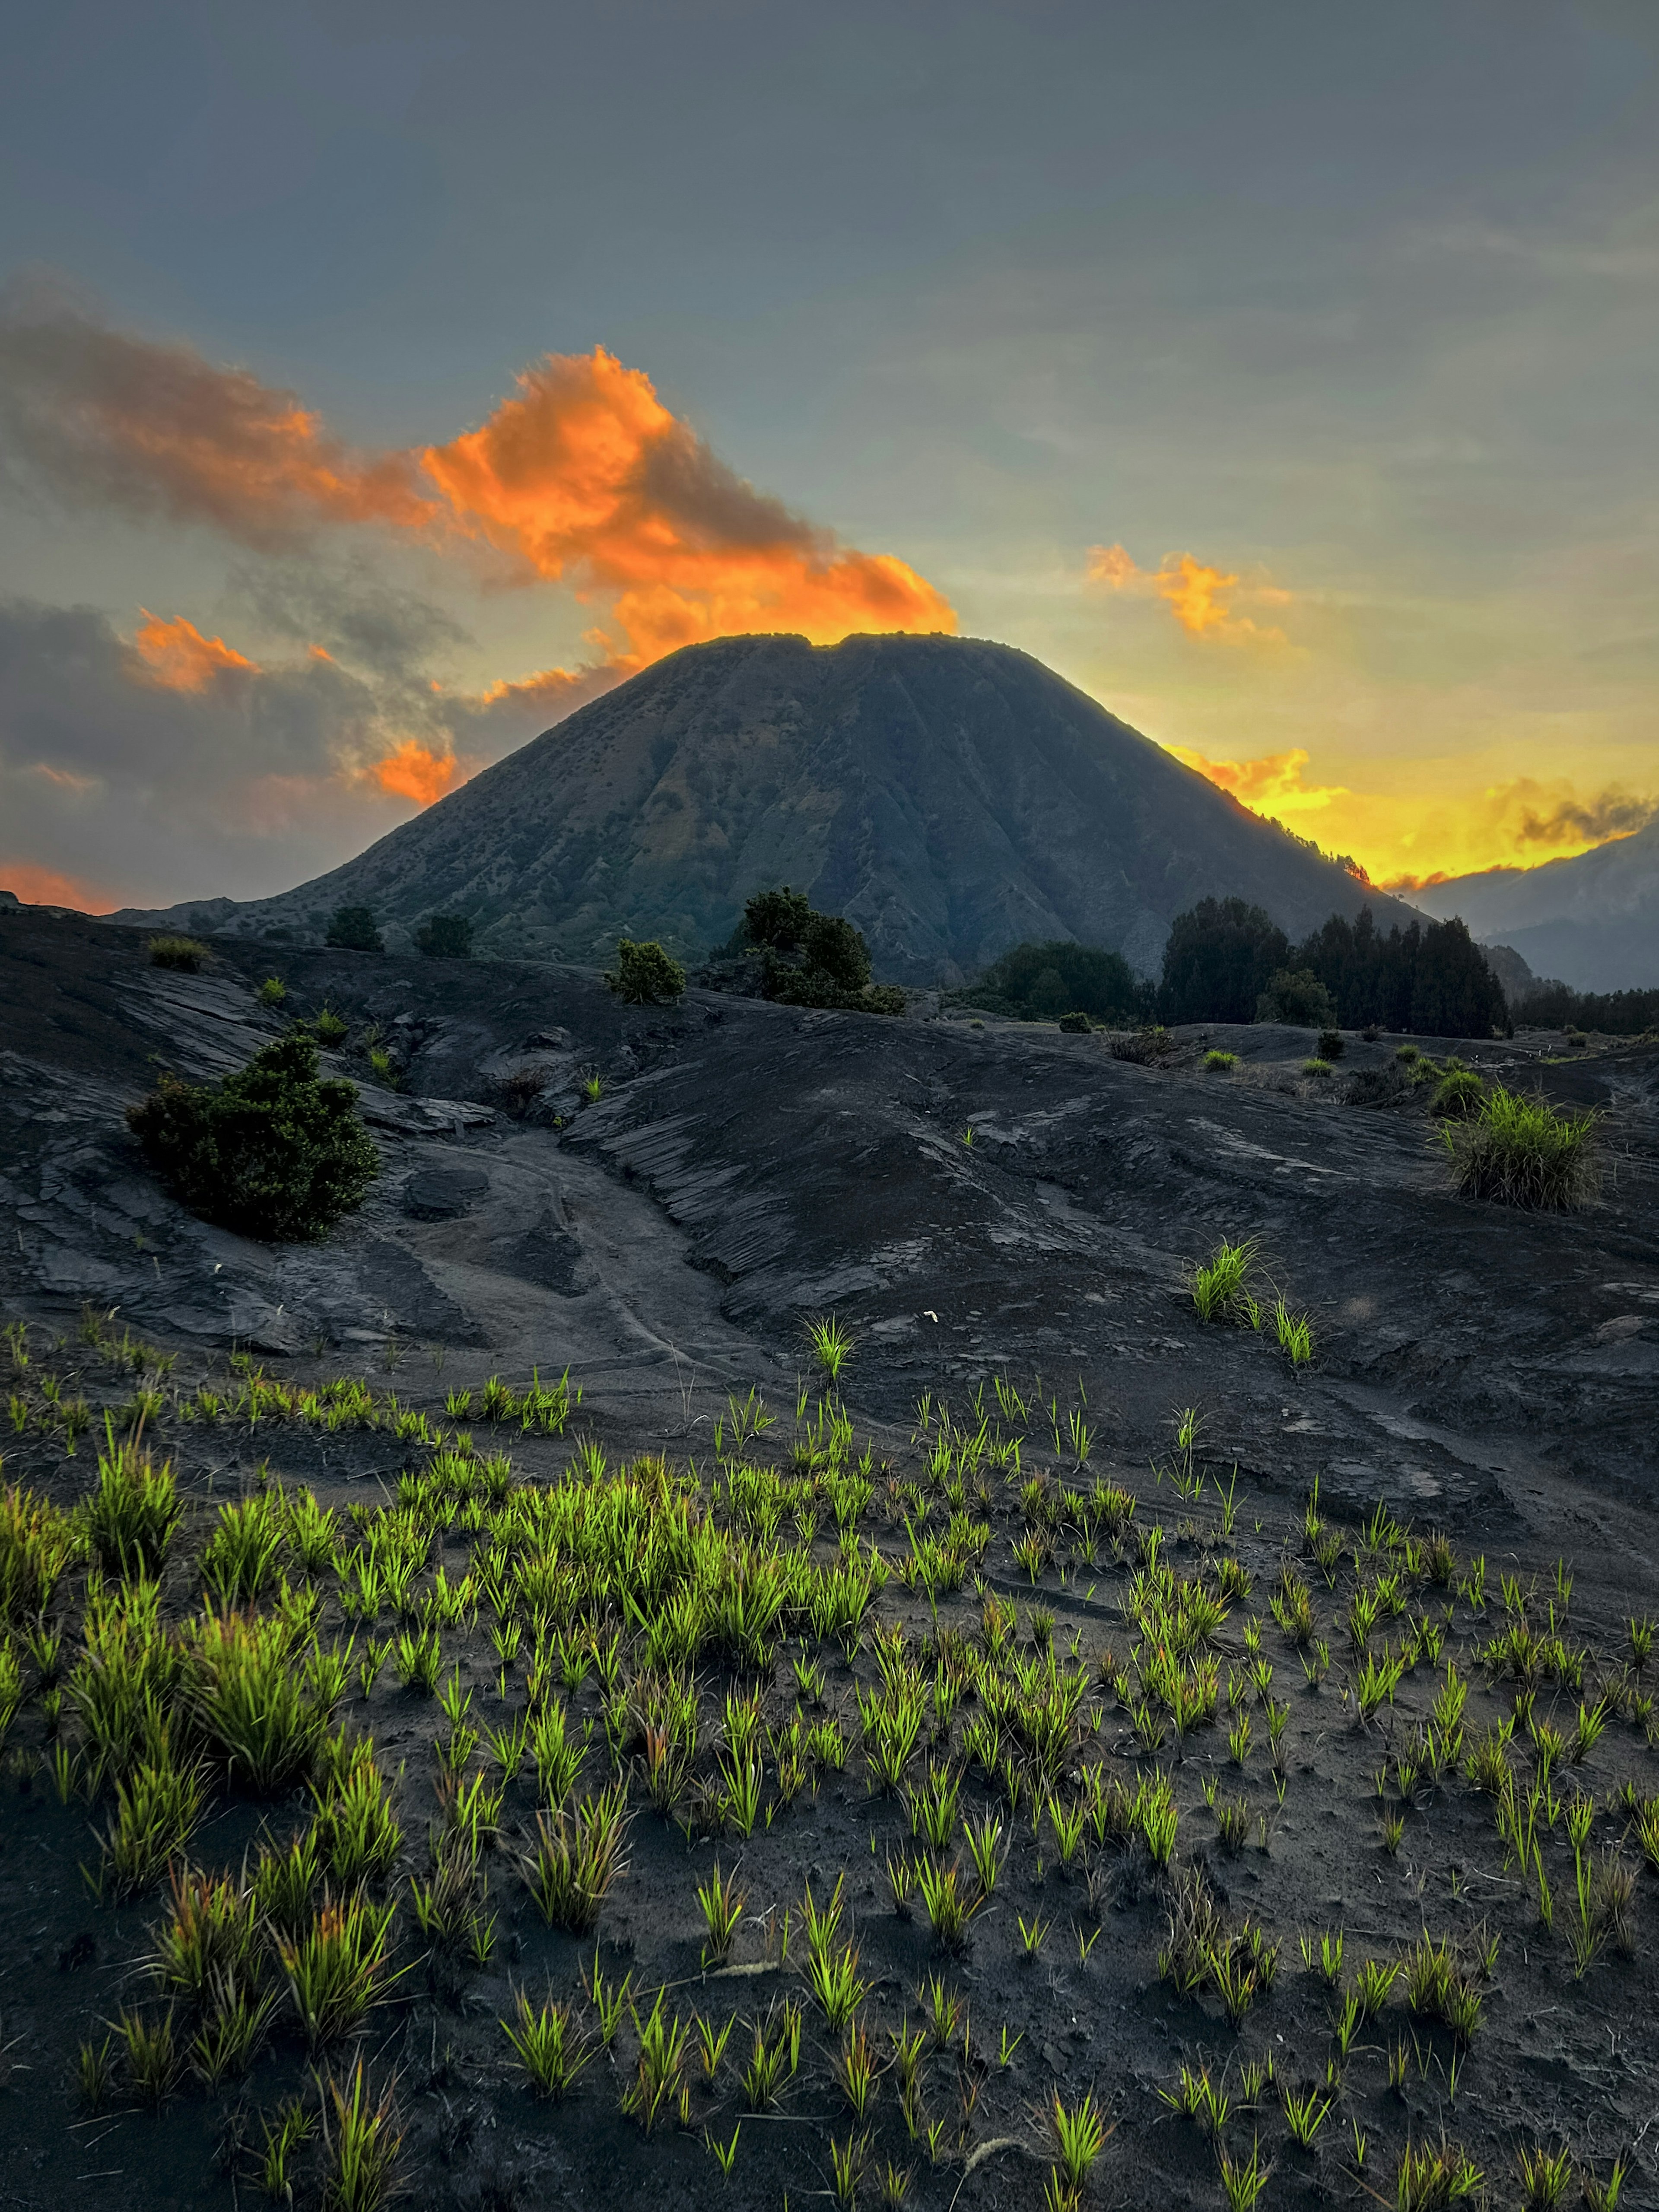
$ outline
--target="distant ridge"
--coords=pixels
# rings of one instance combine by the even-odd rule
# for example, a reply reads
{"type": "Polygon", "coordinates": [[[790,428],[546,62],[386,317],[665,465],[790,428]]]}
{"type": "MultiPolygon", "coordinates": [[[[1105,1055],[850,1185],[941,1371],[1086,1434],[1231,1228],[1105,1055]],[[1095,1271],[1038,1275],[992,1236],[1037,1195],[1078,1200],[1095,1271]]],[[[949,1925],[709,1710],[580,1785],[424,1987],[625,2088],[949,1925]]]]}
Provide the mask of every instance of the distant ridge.
{"type": "Polygon", "coordinates": [[[1140,973],[1155,972],[1171,918],[1204,896],[1241,896],[1264,907],[1294,939],[1334,913],[1371,905],[1384,926],[1411,913],[1246,809],[1027,654],[996,643],[940,636],[858,635],[826,648],[793,635],[751,635],[695,646],[667,657],[488,769],[351,861],[289,893],[253,902],[204,901],[116,918],[231,931],[316,933],[337,904],[369,904],[395,945],[434,909],[465,913],[481,951],[592,963],[611,956],[618,934],[658,938],[684,956],[724,942],[753,890],[786,880],[864,930],[881,979],[917,984],[957,981],[1023,939],[1072,938],[1121,951],[1140,973]]]}
{"type": "Polygon", "coordinates": [[[1561,981],[1583,992],[1659,988],[1659,819],[1641,830],[1572,858],[1549,862],[1530,870],[1498,869],[1433,884],[1409,894],[1412,902],[1438,919],[1461,915],[1479,941],[1501,940],[1521,955],[1536,975],[1561,981]]]}

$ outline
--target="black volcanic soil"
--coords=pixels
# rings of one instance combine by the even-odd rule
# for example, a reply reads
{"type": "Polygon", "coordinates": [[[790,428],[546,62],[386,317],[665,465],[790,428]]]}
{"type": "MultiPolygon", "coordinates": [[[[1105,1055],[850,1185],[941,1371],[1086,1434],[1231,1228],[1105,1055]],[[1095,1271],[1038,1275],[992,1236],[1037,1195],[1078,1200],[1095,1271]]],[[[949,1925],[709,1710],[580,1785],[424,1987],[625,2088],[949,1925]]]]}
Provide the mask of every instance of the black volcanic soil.
{"type": "MultiPolygon", "coordinates": [[[[832,2190],[831,2145],[848,2136],[811,2002],[801,2071],[779,2115],[744,2117],[733,2055],[770,1998],[800,1984],[777,1956],[781,1911],[845,1878],[877,2043],[919,2012],[922,1981],[940,1973],[971,2009],[970,2045],[929,2060],[922,2099],[936,2149],[908,2134],[891,2073],[878,2087],[859,2203],[878,2202],[883,2167],[911,2168],[910,2206],[1039,2205],[1049,2156],[1042,2110],[1092,2090],[1116,2122],[1085,2203],[1218,2204],[1217,2153],[1163,2101],[1183,2063],[1228,2075],[1227,2154],[1273,2160],[1264,2205],[1391,2203],[1406,2138],[1467,2144],[1495,2205],[1524,2203],[1517,2154],[1553,2142],[1601,2174],[1631,2156],[1623,2203],[1654,2203],[1654,1890],[1630,1811],[1659,1789],[1625,1622],[1651,1612],[1659,1325],[1659,1052],[1633,1044],[1569,1056],[1558,1038],[1459,1045],[1464,1059],[1606,1111],[1604,1197],[1582,1216],[1527,1217],[1452,1199],[1418,1091],[1380,1108],[1347,1103],[1355,1072],[1394,1065],[1398,1039],[1352,1039],[1333,1078],[1300,1073],[1313,1040],[1288,1030],[1182,1033],[1164,1066],[1116,1060],[1103,1039],[987,1021],[811,1014],[692,991],[677,1009],[625,1010],[584,972],[220,945],[202,975],[155,970],[132,933],[29,911],[0,916],[0,1304],[29,1328],[3,1475],[70,1504],[96,1479],[95,1428],[69,1456],[39,1388],[49,1373],[100,1419],[134,1388],[107,1348],[124,1328],[178,1357],[151,1431],[191,1500],[164,1595],[179,1613],[201,1601],[192,1560],[221,1502],[269,1468],[335,1506],[377,1503],[429,1453],[384,1431],[180,1420],[173,1394],[240,1388],[250,1364],[295,1388],[354,1372],[445,1426],[447,1391],[570,1369],[583,1404],[562,1438],[473,1427],[528,1480],[556,1479],[589,1437],[617,1464],[643,1450],[711,1470],[727,1395],[757,1386],[779,1416],[757,1455],[792,1466],[805,1316],[835,1311],[856,1339],[842,1393],[877,1485],[859,1533],[896,1564],[908,1551],[901,1481],[926,1484],[918,1399],[967,1419],[973,1393],[999,1374],[1091,1431],[1082,1475],[1048,1414],[990,1416],[1022,1445],[1022,1474],[1123,1483],[1183,1577],[1231,1556],[1253,1579],[1217,1638],[1222,1677],[1245,1676],[1256,1631],[1288,1713],[1279,1797],[1261,1700],[1242,1764],[1222,1722],[1144,1756],[1098,1662],[1128,1656],[1134,1553],[1062,1546],[1033,1580],[1012,1552],[1027,1526],[1018,1485],[996,1481],[983,1588],[1044,1614],[1097,1684],[1072,1771],[1169,1771],[1181,1819],[1176,1865],[1201,1868],[1234,1926],[1247,1914],[1280,1944],[1274,1984],[1233,2029],[1216,2001],[1159,1978],[1168,1892],[1141,1850],[1062,1865],[1050,1821],[1014,1817],[1010,1858],[960,1957],[938,1952],[921,1911],[895,1914],[884,1865],[912,1844],[902,1803],[868,1790],[854,1691],[878,1679],[871,1650],[822,1654],[852,1755],[747,1839],[687,1833],[635,1796],[629,1863],[599,1921],[601,1964],[681,2011],[739,2021],[716,2084],[647,2137],[617,2104],[635,2055],[632,2027],[557,2107],[527,2097],[496,2025],[518,1986],[581,2001],[586,1944],[543,1929],[510,1863],[537,1807],[528,1777],[509,1785],[491,1889],[497,1944],[482,1967],[428,1960],[405,1901],[434,1814],[432,1707],[384,1674],[341,1709],[400,1779],[400,1980],[362,2043],[376,2084],[396,2074],[405,2187],[435,2205],[780,2204],[832,2190]],[[186,1218],[152,1182],[120,1119],[159,1065],[212,1075],[326,1001],[353,1025],[345,1052],[385,1165],[364,1211],[324,1247],[264,1249],[186,1218]],[[1588,1657],[1581,1690],[1543,1680],[1533,1710],[1565,1729],[1609,1686],[1618,1708],[1582,1765],[1560,1766],[1543,1847],[1554,1922],[1499,1844],[1491,1802],[1454,1769],[1407,1809],[1396,1850],[1381,1841],[1376,1780],[1455,1663],[1469,1683],[1466,1744],[1512,1712],[1516,1687],[1481,1659],[1504,1626],[1504,1575],[1588,1657]],[[1343,1927],[1348,1962],[1397,1958],[1419,1933],[1499,1939],[1480,2032],[1465,2054],[1393,1996],[1358,2038],[1313,2150],[1291,2144],[1275,2094],[1239,2107],[1240,2069],[1268,2056],[1291,2088],[1326,2076],[1335,2007],[1298,1936],[1343,1927]],[[1455,1581],[1418,1589],[1404,1624],[1439,1625],[1391,1704],[1359,1724],[1345,1620],[1353,1589],[1395,1556],[1364,1538],[1376,1505],[1453,1540],[1455,1581]],[[1314,1321],[1315,1367],[1294,1376],[1268,1336],[1200,1324],[1183,1276],[1224,1236],[1259,1239],[1263,1273],[1314,1321]],[[1593,1843],[1637,1869],[1630,1929],[1575,1978],[1565,1802],[1594,1800],[1593,1843]],[[695,1889],[718,1856],[750,1893],[732,1977],[702,1977],[695,1889]],[[1266,1608],[1282,1559],[1307,1573],[1331,1665],[1316,1690],[1266,1608]],[[1174,1494],[1171,1414],[1199,1408],[1201,1498],[1174,1494]],[[1347,1549],[1327,1580],[1303,1550],[1304,1506],[1313,1486],[1347,1549]],[[1205,1782],[1248,1801],[1249,1840],[1223,1851],[1205,1782]],[[401,1088],[372,1080],[363,1040],[372,1024],[401,1088]],[[1019,1920],[1050,1923],[1036,1964],[1022,1964],[1019,1920]],[[729,2183],[704,2143],[741,2134],[729,2183]],[[253,988],[274,971],[289,996],[268,1011],[253,988]],[[1202,1070],[1209,1043],[1240,1054],[1228,1074],[1202,1070]],[[1402,2094],[1386,2080],[1393,2046],[1409,2055],[1402,2094]]],[[[0,1783],[0,2207],[258,2203],[259,2115],[318,2090],[303,2048],[280,2023],[246,2083],[211,2096],[185,2083],[158,2118],[118,2094],[94,2118],[73,2087],[76,2045],[146,1990],[141,1960],[161,1899],[100,1905],[84,1883],[109,1807],[57,1800],[37,1671],[19,1644],[25,1694],[0,1783]]],[[[195,1864],[234,1869],[258,1836],[304,1826],[304,1796],[259,1808],[223,1795],[189,1848],[195,1864]]],[[[939,1626],[979,1632],[972,1589],[930,1607],[892,1579],[876,1608],[926,1653],[939,1626]]],[[[444,1637],[481,1712],[504,1710],[483,1625],[444,1637]]],[[[783,1659],[761,1686],[778,1722],[795,1708],[783,1659]]],[[[301,2158],[296,2203],[320,2201],[317,2144],[301,2158]]],[[[348,1633],[325,1575],[324,1633],[348,1633]]],[[[591,1674],[572,1715],[599,1711],[591,1674]]],[[[963,1809],[994,1802],[974,1774],[963,1809]]]]}

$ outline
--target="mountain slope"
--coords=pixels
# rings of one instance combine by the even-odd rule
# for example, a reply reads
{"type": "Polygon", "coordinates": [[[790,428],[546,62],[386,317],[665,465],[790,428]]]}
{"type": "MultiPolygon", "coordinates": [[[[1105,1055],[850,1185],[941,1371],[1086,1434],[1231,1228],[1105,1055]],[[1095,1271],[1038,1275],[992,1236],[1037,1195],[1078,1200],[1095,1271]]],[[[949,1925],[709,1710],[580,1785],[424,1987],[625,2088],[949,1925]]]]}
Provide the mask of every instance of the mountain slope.
{"type": "Polygon", "coordinates": [[[1478,939],[1501,939],[1522,955],[1535,975],[1561,980],[1580,990],[1607,991],[1659,986],[1659,819],[1640,831],[1582,854],[1525,871],[1500,869],[1440,883],[1412,894],[1412,902],[1439,919],[1460,914],[1478,939]]]}
{"type": "Polygon", "coordinates": [[[859,636],[822,648],[792,635],[723,639],[672,654],[520,750],[340,868],[284,896],[242,904],[215,901],[169,910],[167,920],[231,930],[316,929],[337,903],[368,903],[396,940],[432,910],[459,910],[473,919],[479,949],[514,957],[610,958],[618,934],[655,937],[686,953],[723,942],[755,890],[785,880],[863,929],[882,979],[917,983],[957,980],[1022,939],[1073,938],[1119,949],[1143,973],[1155,969],[1171,917],[1205,895],[1239,895],[1264,905],[1292,936],[1369,900],[1384,921],[1407,912],[1247,811],[1026,654],[988,642],[940,637],[859,636]]]}

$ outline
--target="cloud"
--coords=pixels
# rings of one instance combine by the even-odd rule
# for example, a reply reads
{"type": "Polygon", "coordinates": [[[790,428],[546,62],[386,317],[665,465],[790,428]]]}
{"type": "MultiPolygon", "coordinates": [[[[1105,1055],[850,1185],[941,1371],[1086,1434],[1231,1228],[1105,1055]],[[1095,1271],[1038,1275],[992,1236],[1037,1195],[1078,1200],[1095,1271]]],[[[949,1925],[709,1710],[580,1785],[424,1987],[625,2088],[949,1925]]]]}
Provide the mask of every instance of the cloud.
{"type": "Polygon", "coordinates": [[[251,656],[177,618],[150,613],[129,640],[99,611],[0,602],[0,848],[78,884],[78,905],[154,904],[226,891],[242,897],[287,888],[345,859],[546,726],[581,682],[556,672],[479,692],[436,684],[418,657],[398,667],[356,664],[296,640],[291,653],[251,656]]]}
{"type": "Polygon", "coordinates": [[[358,453],[334,436],[293,392],[264,386],[248,369],[213,365],[188,346],[118,332],[56,292],[14,290],[0,310],[0,435],[16,461],[66,501],[207,525],[258,551],[296,547],[331,529],[365,525],[449,552],[491,550],[520,582],[557,581],[601,612],[590,639],[599,665],[626,673],[685,643],[744,630],[797,630],[823,644],[859,630],[953,630],[955,614],[941,593],[899,558],[854,550],[738,477],[659,399],[649,378],[600,347],[586,356],[548,356],[518,376],[515,391],[477,428],[417,451],[358,453]]]}
{"type": "Polygon", "coordinates": [[[1421,889],[1492,867],[1528,868],[1550,859],[1565,858],[1638,831],[1659,817],[1659,795],[1643,797],[1614,785],[1582,800],[1565,781],[1550,786],[1533,778],[1522,778],[1488,787],[1465,804],[1456,847],[1462,856],[1456,865],[1419,872],[1404,867],[1389,875],[1385,889],[1421,889]]]}
{"type": "Polygon", "coordinates": [[[1334,800],[1351,795],[1345,786],[1307,786],[1302,777],[1310,756],[1302,748],[1243,761],[1213,761],[1190,749],[1171,744],[1167,748],[1177,759],[1255,811],[1284,812],[1314,811],[1328,808],[1334,800]]]}
{"type": "Polygon", "coordinates": [[[55,290],[36,284],[10,290],[0,307],[0,435],[40,477],[68,501],[211,525],[244,544],[266,550],[299,544],[319,526],[368,523],[416,532],[429,530],[439,518],[438,502],[420,484],[417,461],[409,453],[361,454],[332,436],[293,392],[264,385],[247,369],[215,366],[183,343],[156,342],[112,329],[55,290]]]}
{"type": "Polygon", "coordinates": [[[0,854],[0,887],[10,890],[26,904],[65,906],[82,912],[107,910],[114,902],[101,887],[27,860],[10,859],[0,854]]]}
{"type": "Polygon", "coordinates": [[[422,807],[431,805],[466,778],[468,771],[451,751],[441,752],[416,739],[404,739],[392,753],[374,762],[360,773],[389,794],[405,798],[422,807]]]}
{"type": "Polygon", "coordinates": [[[226,645],[221,637],[206,637],[186,618],[180,617],[166,622],[141,609],[144,618],[132,641],[146,680],[162,688],[196,693],[221,679],[258,673],[256,663],[226,645]]]}
{"type": "MultiPolygon", "coordinates": [[[[1168,554],[1156,570],[1141,569],[1121,544],[1089,548],[1086,579],[1121,592],[1163,599],[1187,635],[1211,642],[1280,648],[1289,644],[1282,629],[1261,625],[1249,617],[1234,614],[1224,595],[1238,590],[1241,577],[1199,562],[1190,553],[1168,554]]],[[[1279,588],[1259,584],[1244,587],[1246,595],[1261,603],[1284,604],[1291,596],[1279,588]]]]}
{"type": "Polygon", "coordinates": [[[608,661],[631,669],[700,638],[757,629],[794,629],[827,643],[859,629],[954,629],[954,613],[940,594],[901,560],[852,550],[741,480],[661,404],[648,377],[599,347],[590,356],[550,356],[519,375],[516,392],[479,428],[421,455],[425,474],[444,494],[459,529],[477,535],[538,577],[569,581],[580,598],[609,598],[611,625],[592,639],[608,661]]]}

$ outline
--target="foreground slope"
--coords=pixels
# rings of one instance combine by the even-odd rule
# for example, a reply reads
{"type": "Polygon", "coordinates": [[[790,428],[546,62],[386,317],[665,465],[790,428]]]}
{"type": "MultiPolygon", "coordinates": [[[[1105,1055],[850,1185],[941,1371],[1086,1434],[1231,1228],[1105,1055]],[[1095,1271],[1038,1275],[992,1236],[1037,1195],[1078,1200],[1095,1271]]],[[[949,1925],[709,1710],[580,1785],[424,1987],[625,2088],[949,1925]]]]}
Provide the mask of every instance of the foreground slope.
{"type": "MultiPolygon", "coordinates": [[[[343,2188],[346,2100],[385,2100],[398,2191],[438,2212],[542,2205],[769,2212],[854,2170],[913,2212],[1032,2212],[1055,2201],[1051,2117],[1097,2100],[1112,2131],[1081,2203],[1211,2208],[1257,2147],[1277,2212],[1454,2201],[1411,2162],[1443,2154],[1508,2205],[1540,2142],[1647,2204],[1659,2001],[1645,1844],[1659,1781],[1642,1620],[1651,1609],[1659,1326],[1659,1051],[1632,1044],[1558,1066],[1547,1042],[1462,1049],[1607,1109],[1620,1172],[1595,1209],[1531,1219],[1450,1200],[1421,1109],[1368,1110],[1301,1070],[1308,1035],[1271,1026],[1184,1034],[1166,1066],[1124,1064],[1097,1034],[797,1011],[694,992],[674,1009],[623,1009],[585,972],[221,944],[200,975],[150,968],[137,933],[18,910],[0,915],[0,1304],[8,1325],[13,1693],[0,1811],[0,1955],[6,1966],[0,2205],[154,2212],[392,2201],[343,2188]],[[324,1246],[272,1249],[185,1218],[145,1172],[119,1110],[163,1066],[219,1073],[279,1026],[255,987],[276,963],[293,1013],[344,1015],[343,1069],[384,1047],[402,1088],[362,1091],[384,1170],[368,1203],[324,1246]],[[1183,1267],[1224,1231],[1259,1237],[1267,1268],[1315,1319],[1316,1363],[1294,1373],[1267,1334],[1199,1323],[1183,1267]],[[84,1509],[137,1427],[182,1513],[149,1572],[84,1509]],[[200,1796],[143,1866],[115,1857],[123,1784],[175,1759],[200,1796]],[[520,1997],[563,2008],[580,2070],[536,2098],[503,2033],[520,1997]],[[163,1730],[99,1690],[130,1679],[129,1618],[191,1671],[163,1730]],[[240,1978],[190,1977],[186,1862],[206,1877],[240,1978]],[[833,1306],[855,1340],[834,1402],[804,1376],[803,1316],[833,1306]],[[311,1961],[341,1953],[348,1896],[386,1947],[321,2012],[311,1961]],[[1555,1899],[1553,1929],[1499,1830],[1510,1807],[1559,1798],[1532,1840],[1555,1899]],[[610,1857],[560,1889],[570,1835],[611,1820],[610,1857]],[[742,1899],[725,1958],[698,1904],[731,1879],[742,1899]],[[1171,2110],[1201,2076],[1230,2102],[1211,2133],[1171,2110]],[[303,1697],[222,1698],[234,1662],[303,1697]],[[27,1583],[54,1531],[66,1540],[47,1608],[27,1583]],[[775,1623],[751,1599],[787,1573],[789,1607],[775,1623]],[[1174,1444],[1176,1407],[1200,1418],[1190,1463],[1174,1444]],[[1206,1040],[1238,1053],[1230,1073],[1202,1070],[1206,1040]],[[70,1539],[103,1531],[101,1575],[70,1539]]],[[[1382,1070],[1390,1042],[1350,1040],[1343,1066],[1382,1070]]]]}
{"type": "Polygon", "coordinates": [[[1170,919],[1202,896],[1237,895],[1263,905],[1293,937],[1369,900],[1384,921],[1405,912],[1229,798],[1029,656],[998,644],[945,637],[856,636],[830,648],[776,635],[726,639],[672,654],[484,772],[343,866],[279,898],[193,902],[167,917],[202,927],[316,931],[336,904],[368,902],[399,938],[435,908],[471,917],[480,947],[501,957],[608,960],[619,934],[655,937],[687,953],[726,939],[754,890],[786,880],[864,930],[882,981],[955,981],[1021,939],[1069,937],[1118,949],[1143,973],[1155,969],[1170,919]]]}

